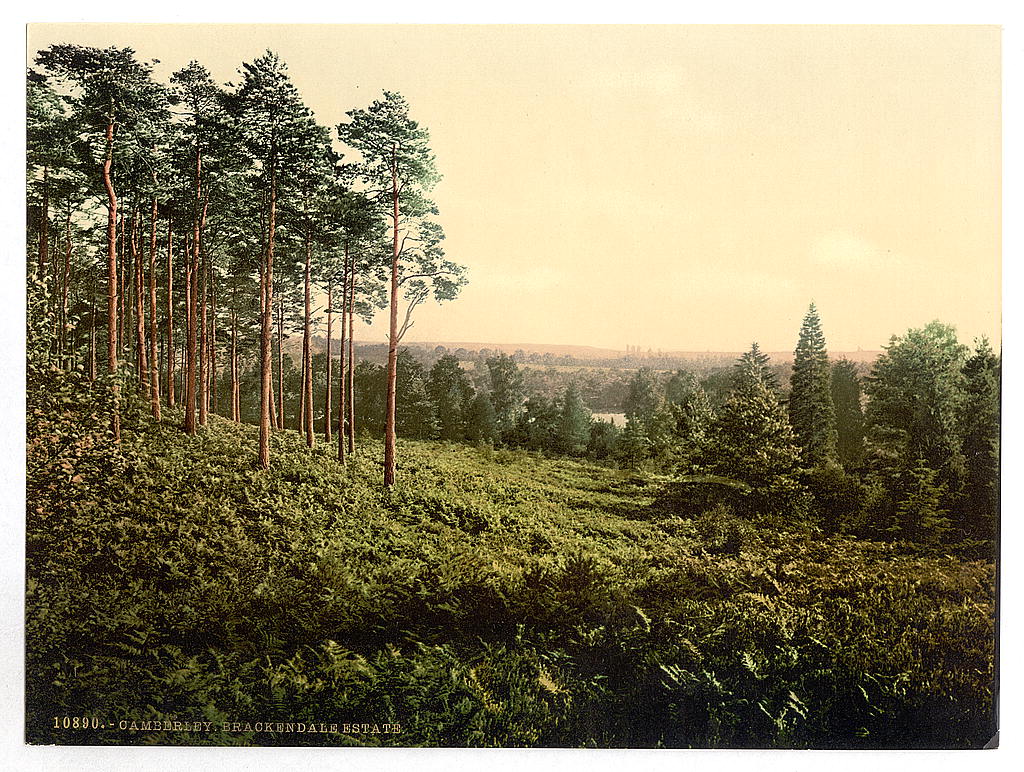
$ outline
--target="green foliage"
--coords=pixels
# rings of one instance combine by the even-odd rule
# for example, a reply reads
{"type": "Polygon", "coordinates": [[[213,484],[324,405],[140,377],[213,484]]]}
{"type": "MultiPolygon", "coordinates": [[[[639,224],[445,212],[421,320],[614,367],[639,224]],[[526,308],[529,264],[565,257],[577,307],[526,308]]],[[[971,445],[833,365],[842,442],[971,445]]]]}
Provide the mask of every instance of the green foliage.
{"type": "Polygon", "coordinates": [[[864,456],[864,419],[861,398],[861,387],[856,364],[845,359],[834,362],[831,371],[831,391],[836,419],[838,459],[847,471],[859,468],[864,456]]]}
{"type": "Polygon", "coordinates": [[[727,554],[737,558],[751,529],[748,523],[735,515],[729,507],[723,504],[719,504],[700,515],[694,522],[696,533],[710,552],[727,554]]]}
{"type": "Polygon", "coordinates": [[[405,349],[401,349],[398,354],[398,360],[396,390],[396,410],[397,430],[400,435],[414,438],[429,439],[435,436],[438,428],[434,412],[434,406],[427,393],[426,375],[422,364],[405,349]]]}
{"type": "Polygon", "coordinates": [[[680,370],[666,383],[666,398],[669,404],[669,410],[675,422],[676,451],[684,460],[698,452],[702,444],[706,441],[715,417],[715,411],[707,394],[694,375],[680,370]]]}
{"type": "Polygon", "coordinates": [[[593,420],[590,425],[589,432],[590,434],[586,451],[588,457],[596,459],[607,459],[612,457],[616,451],[621,434],[621,432],[612,421],[593,420]]]}
{"type": "Polygon", "coordinates": [[[794,436],[785,413],[758,360],[756,346],[737,365],[734,389],[729,399],[718,413],[708,440],[693,461],[692,468],[696,471],[726,477],[746,484],[752,489],[742,505],[737,504],[745,514],[778,514],[792,516],[800,513],[803,491],[797,476],[800,459],[794,436]]]}
{"type": "Polygon", "coordinates": [[[963,437],[962,449],[967,465],[963,504],[964,512],[964,527],[974,539],[995,539],[997,527],[1000,495],[999,482],[1000,442],[1000,362],[986,339],[981,339],[977,344],[975,353],[964,364],[965,390],[961,422],[963,437]]]}
{"type": "Polygon", "coordinates": [[[490,398],[495,413],[499,434],[503,435],[514,431],[524,410],[525,396],[523,386],[523,377],[514,359],[507,354],[501,353],[485,360],[489,376],[490,398]]]}
{"type": "Polygon", "coordinates": [[[480,391],[474,397],[467,410],[466,429],[466,437],[470,442],[479,443],[485,443],[492,445],[497,442],[500,437],[496,413],[492,404],[489,393],[485,391],[480,391]]]}
{"type": "MultiPolygon", "coordinates": [[[[329,743],[462,746],[759,747],[977,747],[989,739],[993,724],[994,566],[927,552],[906,553],[891,545],[764,528],[720,509],[692,522],[653,507],[660,485],[596,465],[511,451],[483,453],[460,444],[401,441],[399,485],[385,492],[376,479],[382,444],[368,440],[343,468],[327,447],[309,451],[293,431],[272,434],[274,467],[265,473],[251,470],[257,432],[216,418],[193,438],[127,411],[121,448],[104,440],[105,417],[91,414],[84,384],[58,385],[63,375],[38,371],[46,421],[30,425],[26,645],[30,742],[123,742],[113,734],[52,729],[52,715],[121,715],[152,719],[192,716],[211,721],[341,720],[402,723],[403,734],[329,735],[329,743]],[[56,456],[48,435],[72,430],[77,438],[56,456]],[[80,482],[61,479],[61,457],[71,462],[80,482]]],[[[132,740],[144,744],[322,744],[324,735],[141,733],[132,740]]]]}
{"type": "Polygon", "coordinates": [[[626,427],[622,435],[619,456],[628,466],[640,466],[648,459],[653,459],[656,465],[665,462],[674,445],[673,431],[675,426],[673,414],[665,400],[664,390],[655,373],[649,368],[644,367],[637,370],[629,385],[629,391],[624,405],[626,427]]]}
{"type": "Polygon", "coordinates": [[[876,361],[865,389],[869,397],[866,415],[867,433],[872,466],[876,469],[905,467],[920,458],[937,473],[946,490],[948,503],[958,495],[964,480],[965,470],[960,423],[964,392],[965,347],[958,342],[953,327],[933,322],[921,329],[911,329],[901,338],[894,336],[886,350],[876,361]]]}
{"type": "Polygon", "coordinates": [[[439,437],[444,440],[457,441],[467,438],[467,423],[474,395],[474,391],[468,377],[455,356],[447,354],[439,358],[430,371],[426,386],[428,394],[433,404],[438,424],[439,437]]]}
{"type": "Polygon", "coordinates": [[[568,455],[580,455],[586,450],[590,437],[590,429],[591,417],[590,412],[583,403],[579,388],[574,384],[570,384],[563,395],[561,400],[559,418],[557,428],[556,447],[559,451],[568,455]]]}
{"type": "Polygon", "coordinates": [[[732,389],[742,389],[750,386],[757,381],[761,381],[774,393],[778,395],[780,390],[778,378],[770,364],[770,357],[760,350],[759,344],[755,341],[752,345],[750,350],[742,355],[734,365],[732,375],[732,389]]]}
{"type": "Polygon", "coordinates": [[[801,450],[804,464],[809,467],[818,467],[836,459],[837,445],[836,415],[832,396],[830,370],[823,332],[817,310],[812,302],[802,324],[795,352],[788,405],[790,421],[801,450]]]}
{"type": "Polygon", "coordinates": [[[842,467],[833,462],[807,471],[802,478],[811,495],[815,520],[828,533],[837,533],[850,531],[858,527],[864,498],[863,486],[855,476],[844,471],[842,467]]]}
{"type": "Polygon", "coordinates": [[[927,462],[920,458],[904,464],[874,478],[875,485],[869,492],[865,507],[867,514],[866,533],[881,538],[901,539],[926,543],[935,543],[943,539],[950,526],[948,512],[942,508],[945,490],[944,485],[938,482],[938,474],[927,466],[927,462]]]}

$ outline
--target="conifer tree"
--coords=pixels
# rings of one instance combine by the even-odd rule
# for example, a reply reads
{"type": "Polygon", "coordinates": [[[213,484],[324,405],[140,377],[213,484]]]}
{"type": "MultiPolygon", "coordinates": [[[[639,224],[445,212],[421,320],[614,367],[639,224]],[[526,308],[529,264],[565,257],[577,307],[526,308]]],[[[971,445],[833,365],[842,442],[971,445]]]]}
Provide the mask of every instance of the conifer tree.
{"type": "Polygon", "coordinates": [[[929,468],[935,471],[947,497],[944,503],[947,509],[960,494],[966,472],[961,433],[965,376],[966,347],[958,342],[954,328],[934,320],[923,328],[910,330],[902,337],[893,336],[885,351],[876,361],[865,387],[869,398],[865,417],[870,467],[877,473],[896,467],[904,467],[922,458],[929,468]]]}
{"type": "Polygon", "coordinates": [[[584,404],[578,386],[571,382],[562,395],[557,430],[557,440],[556,447],[560,452],[572,455],[580,455],[585,451],[590,437],[590,429],[591,417],[590,412],[584,404]]]}
{"type": "Polygon", "coordinates": [[[963,438],[962,448],[967,467],[963,505],[965,517],[964,526],[974,538],[995,539],[1000,497],[999,479],[1000,447],[1000,361],[985,337],[977,342],[975,352],[964,365],[965,393],[961,419],[963,438]]]}
{"type": "Polygon", "coordinates": [[[835,410],[832,398],[830,367],[820,320],[816,307],[812,302],[802,324],[794,358],[789,399],[789,418],[802,452],[803,463],[809,467],[820,467],[836,459],[837,436],[835,410]]]}
{"type": "Polygon", "coordinates": [[[714,409],[707,394],[695,376],[690,372],[679,370],[666,385],[666,397],[669,403],[669,408],[675,423],[675,434],[682,450],[692,449],[704,441],[714,419],[714,409]]]}
{"type": "Polygon", "coordinates": [[[831,390],[836,420],[837,442],[837,453],[840,463],[848,470],[856,468],[862,463],[864,452],[864,444],[863,409],[861,403],[861,386],[856,364],[846,359],[835,361],[831,369],[831,390]]]}
{"type": "Polygon", "coordinates": [[[432,294],[438,302],[454,298],[465,281],[464,268],[446,259],[442,248],[443,232],[440,225],[431,218],[439,212],[427,195],[440,178],[429,143],[429,131],[410,118],[407,101],[397,93],[385,92],[382,100],[377,100],[368,109],[348,111],[349,122],[337,126],[340,139],[362,155],[360,171],[366,194],[390,220],[391,240],[389,295],[389,341],[385,422],[384,485],[390,487],[395,480],[397,424],[396,416],[397,354],[400,341],[412,324],[412,311],[432,294]],[[399,304],[405,298],[404,321],[399,325],[399,304]]]}
{"type": "Polygon", "coordinates": [[[796,478],[800,463],[799,448],[785,412],[774,390],[769,384],[756,345],[739,360],[735,372],[735,386],[729,398],[718,414],[697,462],[700,471],[740,481],[753,488],[747,504],[755,512],[783,514],[791,514],[798,503],[801,487],[796,478]]]}
{"type": "Polygon", "coordinates": [[[759,344],[755,341],[752,345],[750,350],[741,355],[734,366],[732,379],[734,387],[740,387],[751,378],[757,377],[777,395],[780,390],[778,379],[770,364],[770,357],[765,353],[761,351],[759,344]]]}

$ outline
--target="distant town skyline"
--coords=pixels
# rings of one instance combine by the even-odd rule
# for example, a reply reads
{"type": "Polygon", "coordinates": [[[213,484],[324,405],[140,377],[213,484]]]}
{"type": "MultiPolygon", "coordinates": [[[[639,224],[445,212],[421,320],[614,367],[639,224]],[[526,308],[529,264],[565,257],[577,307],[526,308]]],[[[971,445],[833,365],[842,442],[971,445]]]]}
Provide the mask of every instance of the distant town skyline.
{"type": "MultiPolygon", "coordinates": [[[[350,109],[364,107],[388,88],[408,98],[412,116],[428,128],[443,180],[436,190],[449,256],[469,268],[469,284],[455,302],[420,308],[407,340],[467,340],[584,345],[621,350],[632,344],[668,351],[741,351],[756,339],[766,351],[792,350],[808,303],[816,302],[830,350],[878,350],[894,335],[937,319],[953,324],[966,344],[979,334],[1000,339],[1000,31],[996,26],[305,26],[44,24],[29,26],[29,55],[54,42],[133,47],[141,59],[160,59],[154,74],[162,81],[193,59],[207,66],[219,83],[237,80],[236,68],[270,48],[280,54],[301,94],[323,125],[333,128],[350,109]]],[[[385,339],[383,313],[371,328],[356,329],[357,339],[385,339]]]]}

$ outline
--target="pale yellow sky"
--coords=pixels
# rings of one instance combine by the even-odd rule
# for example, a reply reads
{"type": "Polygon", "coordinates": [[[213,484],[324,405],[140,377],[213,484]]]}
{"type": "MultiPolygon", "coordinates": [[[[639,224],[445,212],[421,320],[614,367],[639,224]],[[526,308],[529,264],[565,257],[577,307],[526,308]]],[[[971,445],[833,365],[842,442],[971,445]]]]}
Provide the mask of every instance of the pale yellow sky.
{"type": "MultiPolygon", "coordinates": [[[[997,27],[563,27],[34,25],[29,29],[29,55],[53,42],[130,46],[143,58],[159,58],[161,80],[193,58],[206,65],[220,82],[236,79],[237,66],[271,48],[287,62],[292,78],[322,123],[334,127],[352,107],[365,107],[386,88],[406,95],[414,117],[429,128],[444,180],[436,190],[450,257],[469,266],[470,283],[455,302],[420,309],[408,339],[585,344],[621,348],[628,344],[671,350],[741,350],[756,338],[766,350],[792,350],[808,302],[817,302],[832,350],[877,349],[893,334],[938,318],[956,325],[964,342],[984,333],[998,340],[1000,309],[1000,39],[997,27]]],[[[359,337],[384,339],[380,323],[359,337]]]]}

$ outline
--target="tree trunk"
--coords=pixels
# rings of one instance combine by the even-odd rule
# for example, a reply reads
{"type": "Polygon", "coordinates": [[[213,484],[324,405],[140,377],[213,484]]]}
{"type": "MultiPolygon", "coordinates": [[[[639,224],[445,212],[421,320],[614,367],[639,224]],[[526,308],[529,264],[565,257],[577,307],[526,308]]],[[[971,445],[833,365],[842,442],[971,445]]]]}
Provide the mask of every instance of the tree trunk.
{"type": "Polygon", "coordinates": [[[96,331],[96,288],[94,282],[91,288],[90,338],[90,382],[95,382],[97,375],[97,354],[96,331]]]}
{"type": "Polygon", "coordinates": [[[202,155],[197,146],[196,152],[195,183],[196,194],[194,208],[191,258],[186,275],[186,294],[188,325],[187,344],[187,370],[185,390],[186,396],[184,428],[187,433],[194,435],[196,431],[197,391],[197,382],[198,288],[198,274],[200,266],[201,233],[205,216],[205,205],[202,201],[202,155]]]}
{"type": "MultiPolygon", "coordinates": [[[[199,426],[206,426],[208,422],[208,405],[209,401],[208,380],[208,371],[209,367],[208,352],[207,300],[209,287],[208,272],[208,264],[209,260],[206,250],[202,248],[200,266],[201,288],[198,294],[199,314],[199,336],[198,351],[199,357],[198,396],[199,426]]],[[[206,205],[204,202],[203,215],[204,222],[206,214],[206,205]]]]}
{"type": "Polygon", "coordinates": [[[349,269],[350,273],[348,314],[348,387],[346,404],[348,409],[348,417],[347,428],[348,450],[351,455],[355,452],[355,430],[354,375],[355,357],[353,323],[354,325],[354,300],[357,287],[357,276],[355,268],[355,259],[353,258],[349,269]]]}
{"type": "Polygon", "coordinates": [[[345,359],[345,313],[347,308],[349,245],[347,238],[344,243],[343,277],[342,286],[342,324],[340,346],[340,373],[338,415],[338,459],[340,463],[345,463],[346,458],[345,437],[346,428],[345,424],[346,412],[345,371],[344,367],[345,359]]]}
{"type": "Polygon", "coordinates": [[[303,421],[305,429],[307,447],[314,448],[315,440],[313,421],[313,391],[311,339],[311,246],[309,230],[307,226],[305,237],[306,247],[304,274],[304,338],[303,353],[304,393],[303,397],[304,411],[303,421]]]}
{"type": "Polygon", "coordinates": [[[230,364],[231,378],[231,417],[234,422],[240,422],[240,402],[239,398],[240,394],[238,380],[237,337],[237,316],[234,310],[232,310],[231,317],[232,330],[231,341],[231,360],[230,364]]]}
{"type": "Polygon", "coordinates": [[[196,280],[194,266],[197,259],[198,241],[195,235],[198,230],[198,207],[194,222],[192,256],[186,255],[185,288],[186,336],[184,382],[183,387],[185,395],[184,414],[184,431],[193,436],[196,432],[196,396],[195,387],[196,365],[196,348],[197,336],[195,310],[196,280]]]}
{"type": "Polygon", "coordinates": [[[330,443],[332,438],[331,423],[332,414],[331,410],[332,394],[332,372],[331,349],[333,302],[333,283],[329,278],[327,288],[327,315],[326,338],[326,357],[325,364],[326,372],[324,434],[326,443],[330,443]]]}
{"type": "Polygon", "coordinates": [[[271,170],[268,233],[266,256],[262,273],[261,336],[260,340],[261,362],[261,401],[258,464],[259,468],[266,470],[270,467],[269,441],[271,412],[272,388],[271,366],[272,310],[273,287],[272,280],[275,228],[276,220],[276,168],[272,161],[271,170]]]}
{"type": "Polygon", "coordinates": [[[168,214],[167,243],[167,350],[166,354],[167,362],[167,383],[168,407],[175,407],[175,383],[176,379],[175,368],[175,355],[173,322],[174,318],[173,287],[173,242],[172,219],[168,214]]]}
{"type": "Polygon", "coordinates": [[[384,486],[389,487],[394,486],[396,466],[396,401],[398,326],[398,274],[399,252],[399,203],[397,169],[397,152],[393,145],[392,163],[393,247],[391,266],[390,293],[389,344],[388,349],[384,467],[384,486]]]}
{"type": "Polygon", "coordinates": [[[138,214],[133,212],[131,232],[131,250],[134,267],[134,302],[136,359],[140,392],[143,396],[149,391],[148,384],[150,377],[148,365],[147,347],[145,337],[144,288],[142,261],[138,249],[138,214]]]}
{"type": "Polygon", "coordinates": [[[46,265],[48,258],[49,222],[49,183],[48,166],[43,166],[43,190],[39,225],[40,229],[39,238],[39,278],[41,282],[46,275],[46,265]]]}
{"type": "Polygon", "coordinates": [[[283,332],[284,319],[283,297],[278,299],[277,339],[278,345],[278,387],[277,404],[278,428],[283,430],[285,427],[283,364],[284,357],[283,350],[284,330],[283,332]]]}
{"type": "Polygon", "coordinates": [[[58,343],[60,350],[67,356],[68,366],[70,370],[72,358],[67,353],[68,349],[67,342],[69,291],[71,275],[71,260],[73,247],[71,226],[72,208],[69,200],[65,220],[65,242],[61,308],[58,343]]]}
{"type": "Polygon", "coordinates": [[[123,211],[120,215],[120,244],[119,267],[119,288],[118,301],[119,307],[118,330],[118,356],[124,358],[126,344],[125,340],[126,320],[126,302],[129,289],[127,284],[126,269],[127,265],[126,254],[126,245],[128,240],[125,236],[125,217],[123,211]]]}
{"type": "Polygon", "coordinates": [[[117,235],[117,199],[110,175],[112,159],[114,124],[109,122],[106,129],[106,155],[102,170],[103,180],[108,200],[108,225],[107,229],[108,245],[108,370],[114,378],[112,389],[113,403],[112,430],[115,442],[120,442],[119,386],[116,379],[118,367],[118,282],[116,241],[117,235]]]}
{"type": "Polygon", "coordinates": [[[305,436],[306,398],[306,370],[304,364],[305,358],[303,354],[303,358],[302,366],[300,370],[300,394],[299,398],[298,411],[296,415],[296,430],[300,436],[305,436]]]}
{"type": "Polygon", "coordinates": [[[156,196],[152,198],[149,262],[149,317],[150,339],[149,343],[150,361],[150,391],[151,411],[153,416],[157,421],[161,421],[161,411],[159,387],[159,374],[160,370],[157,355],[157,313],[156,266],[158,208],[156,196]]]}
{"type": "Polygon", "coordinates": [[[210,410],[213,414],[217,414],[218,407],[217,374],[217,275],[213,269],[213,265],[211,261],[210,268],[211,307],[210,313],[210,410]]]}

